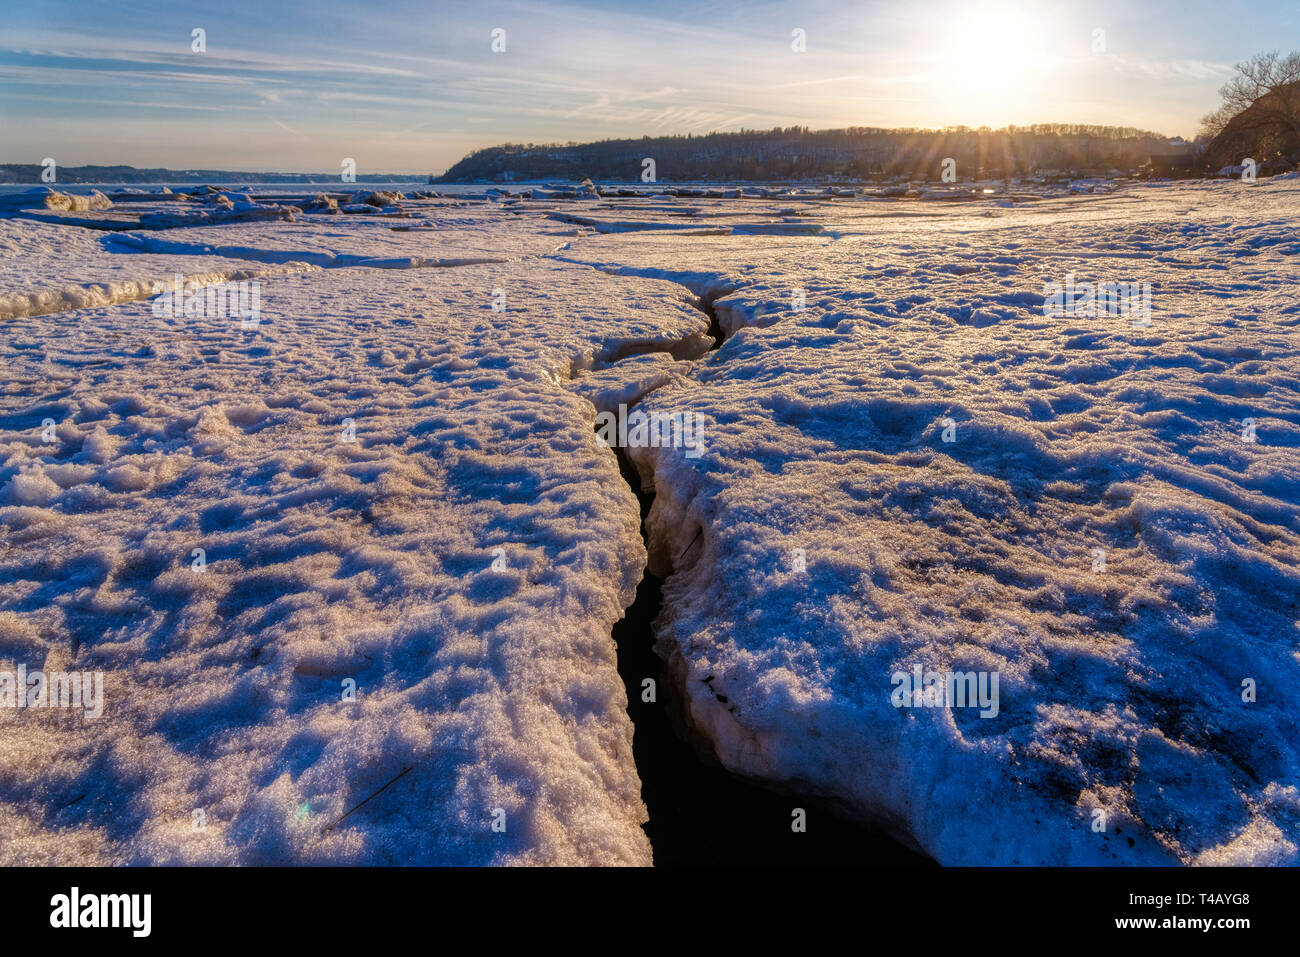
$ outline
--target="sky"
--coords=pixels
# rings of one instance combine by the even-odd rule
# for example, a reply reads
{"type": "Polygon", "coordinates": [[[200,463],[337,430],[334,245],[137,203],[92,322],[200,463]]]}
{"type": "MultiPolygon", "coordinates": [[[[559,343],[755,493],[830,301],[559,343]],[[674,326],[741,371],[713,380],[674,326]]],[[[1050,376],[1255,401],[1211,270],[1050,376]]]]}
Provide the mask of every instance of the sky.
{"type": "Polygon", "coordinates": [[[0,0],[0,162],[90,164],[262,171],[338,171],[346,158],[361,172],[439,173],[473,149],[504,143],[543,143],[777,127],[940,127],[1072,122],[1134,127],[1191,138],[1237,62],[1259,51],[1300,49],[1300,3],[1295,0],[1016,0],[909,2],[472,2],[225,2],[113,3],[100,0],[0,0]]]}

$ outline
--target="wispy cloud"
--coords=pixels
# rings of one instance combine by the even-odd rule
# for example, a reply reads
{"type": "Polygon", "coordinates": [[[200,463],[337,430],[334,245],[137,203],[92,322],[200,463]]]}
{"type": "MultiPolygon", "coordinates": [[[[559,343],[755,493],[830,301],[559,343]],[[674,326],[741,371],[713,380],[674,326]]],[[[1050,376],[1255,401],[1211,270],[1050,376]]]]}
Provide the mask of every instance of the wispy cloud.
{"type": "Polygon", "coordinates": [[[1219,79],[1229,77],[1234,70],[1233,64],[1192,59],[1157,59],[1125,57],[1116,55],[1111,57],[1110,61],[1117,70],[1159,79],[1219,79]]]}
{"type": "MultiPolygon", "coordinates": [[[[952,22],[975,8],[955,0],[923,5],[881,0],[805,0],[796,6],[769,0],[716,0],[704,6],[664,0],[652,5],[615,0],[595,8],[586,0],[519,0],[431,9],[425,0],[389,0],[384,9],[335,0],[287,12],[278,0],[230,0],[218,18],[202,0],[133,4],[128,11],[86,0],[47,0],[6,10],[5,48],[0,50],[0,124],[23,131],[14,153],[43,155],[51,142],[90,160],[183,166],[224,157],[243,168],[333,168],[340,155],[368,154],[367,167],[446,168],[465,150],[501,139],[540,142],[771,126],[916,126],[981,121],[970,117],[941,41],[952,22]],[[489,32],[497,26],[507,31],[507,52],[492,53],[489,32]],[[207,52],[191,51],[190,27],[206,28],[207,52]],[[806,53],[791,48],[791,31],[806,34],[806,53]],[[101,124],[111,121],[125,136],[104,137],[101,124]]],[[[997,0],[985,15],[993,37],[1005,17],[1011,26],[1031,21],[1043,49],[1005,51],[1036,66],[1013,98],[979,104],[1008,122],[1084,120],[1191,132],[1196,118],[1214,105],[1215,90],[1243,55],[1277,46],[1269,19],[1286,16],[1281,0],[1256,0],[1250,17],[1225,18],[1220,0],[1155,0],[1137,6],[1115,0],[997,0]],[[1087,42],[1095,23],[1112,25],[1112,53],[1088,57],[1087,42]]]]}

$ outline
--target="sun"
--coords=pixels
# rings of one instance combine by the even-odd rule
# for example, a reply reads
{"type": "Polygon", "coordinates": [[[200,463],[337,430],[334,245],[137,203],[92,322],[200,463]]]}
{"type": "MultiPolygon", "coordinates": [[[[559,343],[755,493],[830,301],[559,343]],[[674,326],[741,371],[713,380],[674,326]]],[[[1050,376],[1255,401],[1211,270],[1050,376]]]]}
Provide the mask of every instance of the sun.
{"type": "Polygon", "coordinates": [[[969,113],[962,121],[967,123],[990,122],[990,117],[1010,114],[1033,98],[1043,58],[1044,25],[1039,15],[1011,5],[981,5],[962,9],[944,21],[937,74],[942,100],[969,113]]]}

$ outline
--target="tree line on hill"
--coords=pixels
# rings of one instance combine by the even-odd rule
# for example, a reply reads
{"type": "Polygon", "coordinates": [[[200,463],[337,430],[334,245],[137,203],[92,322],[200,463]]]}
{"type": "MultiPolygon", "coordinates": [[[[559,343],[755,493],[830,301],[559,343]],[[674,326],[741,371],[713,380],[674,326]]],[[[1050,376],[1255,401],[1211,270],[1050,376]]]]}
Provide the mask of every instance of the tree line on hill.
{"type": "Polygon", "coordinates": [[[646,159],[653,159],[655,179],[674,181],[910,178],[939,180],[944,159],[952,158],[961,177],[993,178],[1029,174],[1041,169],[1102,172],[1136,170],[1152,153],[1178,141],[1157,133],[1128,128],[1074,124],[1040,124],[1000,129],[957,127],[939,130],[856,127],[812,132],[806,127],[606,140],[583,144],[507,144],[474,151],[436,180],[447,183],[594,179],[631,182],[641,180],[646,159]]]}

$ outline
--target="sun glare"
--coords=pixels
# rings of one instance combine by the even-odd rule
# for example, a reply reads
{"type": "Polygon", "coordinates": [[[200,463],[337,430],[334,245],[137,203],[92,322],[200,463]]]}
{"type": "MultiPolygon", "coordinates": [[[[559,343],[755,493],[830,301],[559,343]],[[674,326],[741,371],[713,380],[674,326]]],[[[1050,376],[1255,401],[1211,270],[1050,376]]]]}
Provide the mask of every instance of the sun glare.
{"type": "Polygon", "coordinates": [[[1037,16],[1011,6],[981,6],[954,14],[945,25],[937,73],[941,87],[940,99],[953,109],[962,113],[953,120],[971,125],[1015,121],[1014,113],[1032,102],[1042,58],[1043,26],[1037,16]]]}

